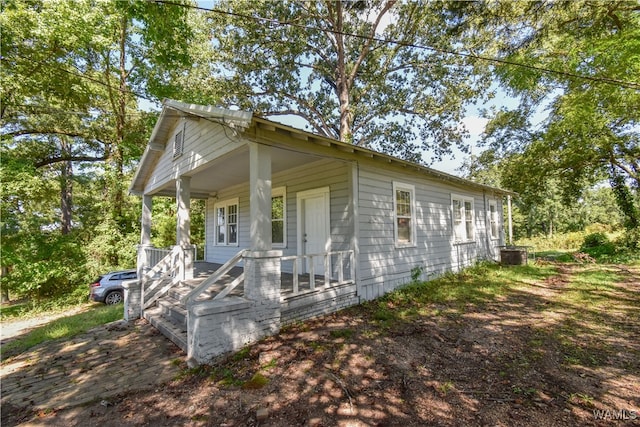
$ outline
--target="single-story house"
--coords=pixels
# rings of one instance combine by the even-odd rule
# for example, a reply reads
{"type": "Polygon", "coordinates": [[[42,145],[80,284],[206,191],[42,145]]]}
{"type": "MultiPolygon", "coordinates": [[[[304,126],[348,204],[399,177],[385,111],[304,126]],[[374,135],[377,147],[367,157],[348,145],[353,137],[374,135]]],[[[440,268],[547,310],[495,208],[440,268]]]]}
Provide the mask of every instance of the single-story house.
{"type": "Polygon", "coordinates": [[[280,124],[246,112],[166,100],[129,189],[131,193],[142,196],[142,230],[138,256],[139,280],[127,283],[125,294],[125,318],[144,316],[183,348],[194,362],[205,362],[279,330],[283,324],[329,312],[375,298],[415,279],[427,280],[444,272],[461,269],[480,259],[498,259],[500,245],[504,245],[502,203],[510,192],[473,182],[394,157],[280,124]],[[177,213],[176,246],[166,251],[151,247],[151,210],[155,197],[176,197],[177,213]],[[203,262],[195,262],[190,237],[190,201],[196,199],[206,199],[206,241],[203,262]]]}

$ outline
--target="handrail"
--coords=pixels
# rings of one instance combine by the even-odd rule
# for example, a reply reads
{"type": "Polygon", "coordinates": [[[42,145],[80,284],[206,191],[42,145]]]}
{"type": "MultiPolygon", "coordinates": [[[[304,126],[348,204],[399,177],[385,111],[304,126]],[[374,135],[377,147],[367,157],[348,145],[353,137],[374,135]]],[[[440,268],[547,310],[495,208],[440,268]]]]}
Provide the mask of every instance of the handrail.
{"type": "MultiPolygon", "coordinates": [[[[182,304],[188,305],[190,303],[208,288],[216,282],[223,276],[229,272],[244,256],[246,250],[243,249],[230,259],[199,285],[192,290],[180,300],[182,304]]],[[[222,293],[227,294],[240,283],[240,280],[236,279],[223,290],[222,293]]],[[[243,273],[241,277],[245,277],[243,273]]]]}
{"type": "MultiPolygon", "coordinates": [[[[171,281],[153,295],[149,300],[144,303],[144,307],[143,308],[145,309],[152,305],[157,300],[164,295],[174,286],[181,281],[175,277],[173,277],[171,281]]],[[[162,283],[161,279],[156,283],[162,283]]]]}
{"type": "Polygon", "coordinates": [[[241,283],[244,281],[244,277],[245,277],[244,271],[229,284],[218,294],[213,298],[213,300],[217,300],[223,298],[227,295],[241,283]]]}
{"type": "Polygon", "coordinates": [[[285,261],[289,261],[297,258],[314,257],[332,255],[337,255],[341,253],[345,254],[346,253],[353,253],[353,250],[346,250],[342,251],[333,251],[310,254],[292,255],[279,257],[285,261]]]}
{"type": "Polygon", "coordinates": [[[142,287],[142,302],[143,310],[149,307],[170,290],[174,286],[179,283],[183,276],[179,273],[181,269],[184,269],[184,263],[179,258],[177,263],[174,261],[175,257],[184,258],[184,253],[180,257],[183,248],[176,246],[170,250],[168,254],[153,267],[150,271],[145,274],[145,278],[154,282],[147,288],[142,287]],[[149,300],[145,300],[144,295],[149,293],[154,290],[162,284],[166,284],[162,288],[155,292],[149,300]],[[167,267],[167,273],[157,278],[155,277],[167,267]],[[170,283],[166,283],[167,278],[171,278],[170,283]]]}
{"type": "Polygon", "coordinates": [[[175,248],[168,252],[166,256],[161,259],[153,268],[148,271],[145,275],[147,279],[154,279],[157,274],[161,273],[164,267],[170,268],[172,263],[171,260],[174,255],[175,248]]]}

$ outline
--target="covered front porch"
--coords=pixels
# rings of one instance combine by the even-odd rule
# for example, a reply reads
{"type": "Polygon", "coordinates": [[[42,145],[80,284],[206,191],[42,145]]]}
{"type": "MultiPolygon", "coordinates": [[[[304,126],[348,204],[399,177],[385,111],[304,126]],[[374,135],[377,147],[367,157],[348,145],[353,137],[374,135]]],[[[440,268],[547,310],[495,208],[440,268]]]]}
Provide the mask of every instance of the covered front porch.
{"type": "MultiPolygon", "coordinates": [[[[340,215],[344,220],[336,227],[332,222],[330,204],[335,205],[330,186],[294,192],[301,185],[296,182],[310,170],[324,168],[326,163],[318,164],[320,156],[295,152],[263,143],[242,141],[231,150],[185,174],[146,189],[142,197],[142,221],[141,242],[138,248],[138,275],[144,283],[142,311],[180,282],[195,283],[204,272],[195,270],[195,249],[191,242],[191,200],[204,198],[207,203],[204,259],[210,266],[221,265],[221,271],[211,271],[205,283],[199,283],[194,292],[201,292],[213,286],[221,286],[221,275],[226,275],[227,268],[247,268],[247,261],[254,262],[264,257],[277,259],[280,281],[279,294],[295,294],[334,283],[355,282],[357,257],[352,229],[355,217],[349,197],[342,195],[337,206],[343,205],[340,215]],[[157,197],[168,197],[172,195],[176,198],[176,244],[169,250],[155,248],[151,245],[153,200],[157,197]],[[345,225],[349,234],[339,236],[339,241],[332,235],[334,227],[344,233],[345,225]],[[159,285],[165,277],[173,277],[173,282],[159,285]],[[278,186],[274,191],[274,180],[278,186]]],[[[232,294],[231,290],[241,284],[243,290],[251,288],[245,275],[238,275],[232,283],[225,284],[225,290],[219,298],[232,294]]],[[[338,162],[337,180],[348,182],[352,165],[338,162]]],[[[191,294],[188,301],[197,301],[197,295],[191,294]]],[[[265,285],[263,280],[255,286],[265,285]]]]}
{"type": "Polygon", "coordinates": [[[359,302],[356,290],[357,254],[353,232],[355,199],[351,195],[354,164],[322,155],[328,144],[321,139],[314,140],[317,150],[300,150],[295,148],[304,136],[242,113],[189,107],[173,102],[165,106],[133,181],[131,191],[142,196],[141,240],[138,249],[138,282],[125,285],[125,318],[145,317],[185,350],[192,361],[201,363],[277,332],[283,324],[331,312],[359,302]],[[176,197],[176,244],[168,250],[153,248],[152,241],[153,202],[155,197],[176,197]],[[191,237],[191,201],[195,199],[206,199],[204,262],[196,262],[191,237]]]}

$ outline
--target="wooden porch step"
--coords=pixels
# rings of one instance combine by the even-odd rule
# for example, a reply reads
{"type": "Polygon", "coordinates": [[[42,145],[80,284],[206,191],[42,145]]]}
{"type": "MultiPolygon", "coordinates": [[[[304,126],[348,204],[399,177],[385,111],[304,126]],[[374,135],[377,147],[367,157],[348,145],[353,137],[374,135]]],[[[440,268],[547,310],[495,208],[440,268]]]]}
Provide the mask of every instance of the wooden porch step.
{"type": "MultiPolygon", "coordinates": [[[[190,280],[184,281],[177,285],[169,289],[167,293],[156,300],[152,306],[144,311],[144,318],[164,335],[178,346],[184,351],[188,352],[187,319],[187,310],[184,304],[180,302],[189,292],[200,284],[206,278],[202,277],[197,277],[190,280]]],[[[212,286],[211,288],[205,291],[198,297],[196,301],[210,300],[216,296],[234,277],[226,277],[227,280],[212,286]]],[[[237,288],[235,292],[240,291],[237,288]]]]}
{"type": "Polygon", "coordinates": [[[187,343],[187,332],[182,330],[180,326],[174,323],[171,319],[164,316],[161,307],[158,306],[144,310],[144,317],[149,323],[155,327],[165,336],[185,352],[188,352],[187,343]]]}
{"type": "MultiPolygon", "coordinates": [[[[194,288],[201,282],[199,281],[184,281],[179,285],[169,290],[168,295],[169,297],[179,301],[185,296],[194,288]]],[[[213,298],[215,296],[215,292],[208,290],[202,293],[198,298],[198,300],[209,299],[213,298]]]]}
{"type": "Polygon", "coordinates": [[[158,300],[157,305],[163,317],[168,319],[177,326],[181,328],[182,331],[187,332],[187,311],[184,305],[178,300],[169,295],[158,300]]]}

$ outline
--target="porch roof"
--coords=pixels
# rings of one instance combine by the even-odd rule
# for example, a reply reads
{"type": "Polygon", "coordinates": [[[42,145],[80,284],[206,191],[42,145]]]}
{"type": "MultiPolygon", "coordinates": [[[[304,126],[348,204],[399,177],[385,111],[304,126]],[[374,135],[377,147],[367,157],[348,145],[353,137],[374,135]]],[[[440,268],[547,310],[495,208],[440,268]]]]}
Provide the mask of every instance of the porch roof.
{"type": "Polygon", "coordinates": [[[130,192],[134,194],[142,194],[147,177],[166,148],[169,133],[176,121],[183,117],[189,116],[219,120],[229,127],[235,128],[250,138],[255,137],[256,129],[274,131],[278,134],[289,136],[296,141],[296,148],[301,151],[297,156],[304,156],[305,145],[310,155],[313,147],[321,146],[332,149],[332,157],[343,160],[353,160],[353,156],[371,159],[387,165],[394,165],[415,173],[422,174],[438,180],[488,191],[505,196],[518,194],[511,191],[479,183],[430,168],[420,164],[404,160],[366,148],[339,141],[335,139],[311,133],[260,117],[256,116],[249,112],[225,109],[216,107],[190,104],[166,99],[163,103],[163,108],[135,174],[130,187],[130,192]]]}
{"type": "Polygon", "coordinates": [[[348,160],[348,154],[352,153],[360,156],[364,158],[368,158],[379,161],[383,164],[400,166],[408,170],[412,170],[426,175],[438,180],[449,182],[493,192],[505,196],[509,195],[517,197],[518,193],[497,187],[482,184],[437,170],[417,163],[405,160],[373,150],[320,135],[308,132],[263,118],[255,115],[251,121],[258,127],[270,129],[276,129],[279,134],[289,133],[294,139],[329,147],[336,149],[333,157],[348,160]]]}
{"type": "Polygon", "coordinates": [[[219,120],[227,126],[243,131],[250,126],[253,114],[250,112],[225,109],[217,107],[185,103],[165,98],[163,102],[163,107],[133,178],[129,190],[133,194],[142,194],[147,177],[166,148],[171,130],[177,120],[189,116],[219,120]]]}

